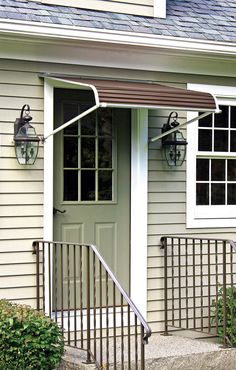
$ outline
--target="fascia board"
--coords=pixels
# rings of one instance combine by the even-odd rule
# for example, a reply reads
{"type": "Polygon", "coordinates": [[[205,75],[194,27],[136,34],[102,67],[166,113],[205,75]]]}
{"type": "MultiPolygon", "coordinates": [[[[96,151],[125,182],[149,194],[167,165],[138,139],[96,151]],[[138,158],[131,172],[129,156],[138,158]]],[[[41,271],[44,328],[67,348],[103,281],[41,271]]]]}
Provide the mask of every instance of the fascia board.
{"type": "Polygon", "coordinates": [[[18,35],[44,39],[51,38],[61,40],[88,41],[137,46],[174,50],[178,51],[208,54],[217,54],[236,56],[236,43],[232,43],[211,41],[206,41],[189,39],[146,34],[131,32],[108,30],[103,30],[91,28],[77,28],[70,26],[53,25],[42,23],[40,24],[32,22],[14,21],[5,20],[0,22],[0,35],[18,35]]]}

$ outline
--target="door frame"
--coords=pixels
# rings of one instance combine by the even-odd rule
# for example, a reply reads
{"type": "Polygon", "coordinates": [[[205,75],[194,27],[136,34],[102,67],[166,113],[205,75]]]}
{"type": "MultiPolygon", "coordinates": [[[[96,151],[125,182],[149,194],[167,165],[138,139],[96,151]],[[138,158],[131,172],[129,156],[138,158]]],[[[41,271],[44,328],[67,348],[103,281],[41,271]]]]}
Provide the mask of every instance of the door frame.
{"type": "MultiPolygon", "coordinates": [[[[132,109],[131,128],[131,210],[130,231],[131,235],[130,256],[130,294],[131,298],[145,319],[147,316],[147,205],[148,183],[148,109],[139,108],[141,109],[132,109]]],[[[53,145],[53,135],[44,142],[44,240],[53,240],[53,145]]],[[[45,78],[44,81],[44,135],[46,138],[53,130],[54,113],[53,115],[54,91],[54,87],[67,88],[72,86],[60,81],[52,81],[45,78]]],[[[47,307],[47,300],[44,305],[47,307]]]]}

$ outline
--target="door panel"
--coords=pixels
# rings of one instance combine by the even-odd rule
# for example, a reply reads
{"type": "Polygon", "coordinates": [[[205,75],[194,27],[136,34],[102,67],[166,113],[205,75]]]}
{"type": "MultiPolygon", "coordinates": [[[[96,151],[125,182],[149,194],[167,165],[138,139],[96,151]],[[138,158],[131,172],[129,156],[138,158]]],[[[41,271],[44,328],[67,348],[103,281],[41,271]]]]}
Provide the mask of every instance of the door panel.
{"type": "MultiPolygon", "coordinates": [[[[130,111],[126,109],[102,109],[90,115],[80,122],[76,122],[54,136],[54,207],[67,211],[63,214],[59,213],[54,215],[54,240],[76,243],[96,245],[103,257],[125,289],[129,292],[129,283],[130,233],[130,111]]],[[[88,95],[78,91],[55,89],[55,127],[56,127],[73,117],[93,104],[88,95]]],[[[66,273],[64,277],[65,284],[69,283],[66,273]]]]}

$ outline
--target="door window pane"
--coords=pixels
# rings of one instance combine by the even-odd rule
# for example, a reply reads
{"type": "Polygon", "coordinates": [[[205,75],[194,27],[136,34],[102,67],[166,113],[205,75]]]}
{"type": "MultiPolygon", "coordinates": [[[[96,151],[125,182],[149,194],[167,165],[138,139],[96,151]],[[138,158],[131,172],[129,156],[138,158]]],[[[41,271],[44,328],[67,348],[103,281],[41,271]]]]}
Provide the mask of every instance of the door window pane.
{"type": "Polygon", "coordinates": [[[229,118],[228,113],[229,107],[227,106],[221,106],[219,107],[222,112],[217,114],[214,114],[214,125],[215,127],[226,128],[228,127],[228,120],[229,118]]]}
{"type": "MultiPolygon", "coordinates": [[[[65,103],[64,105],[63,120],[62,124],[66,123],[67,122],[78,115],[78,104],[70,103],[65,103]]],[[[68,134],[77,135],[78,133],[78,122],[75,122],[64,129],[64,134],[68,134]]]]}
{"type": "Polygon", "coordinates": [[[214,151],[219,152],[219,151],[226,152],[228,151],[228,131],[224,130],[214,130],[214,151]]]}
{"type": "Polygon", "coordinates": [[[64,139],[64,167],[71,168],[78,168],[78,138],[76,137],[69,137],[65,136],[64,139]]]}
{"type": "Polygon", "coordinates": [[[112,168],[112,140],[110,139],[99,139],[98,144],[98,167],[101,168],[112,168]]]}
{"type": "Polygon", "coordinates": [[[236,205],[236,184],[228,184],[227,187],[227,204],[232,205],[236,205]]]}
{"type": "Polygon", "coordinates": [[[197,181],[208,181],[209,179],[209,159],[197,159],[197,173],[196,177],[197,181]]]}
{"type": "Polygon", "coordinates": [[[228,162],[228,181],[236,181],[236,159],[229,159],[228,162]]]}
{"type": "Polygon", "coordinates": [[[103,136],[112,136],[112,109],[99,109],[98,112],[98,135],[103,136]]]}
{"type": "Polygon", "coordinates": [[[96,113],[94,112],[92,112],[80,120],[81,130],[81,135],[95,135],[95,129],[96,117],[96,113]]]}
{"type": "Polygon", "coordinates": [[[211,180],[214,181],[224,181],[225,179],[225,160],[223,159],[212,159],[211,162],[211,180]]]}
{"type": "Polygon", "coordinates": [[[94,201],[95,199],[95,171],[82,170],[81,173],[81,200],[84,201],[94,201]]]}
{"type": "Polygon", "coordinates": [[[225,203],[225,184],[213,184],[212,182],[211,187],[211,204],[214,205],[224,205],[225,203]]]}
{"type": "Polygon", "coordinates": [[[85,137],[81,138],[81,168],[95,168],[95,138],[83,138],[85,137]]]}
{"type": "Polygon", "coordinates": [[[200,129],[199,131],[199,135],[198,150],[201,151],[212,151],[212,130],[206,130],[200,129]]]}
{"type": "Polygon", "coordinates": [[[209,205],[209,184],[207,183],[197,183],[196,186],[196,204],[199,205],[209,205]]]}
{"type": "Polygon", "coordinates": [[[99,171],[98,176],[99,176],[98,181],[98,199],[101,200],[112,200],[112,171],[99,171]]]}
{"type": "Polygon", "coordinates": [[[64,170],[64,198],[62,198],[66,201],[77,201],[78,199],[78,171],[72,170],[64,170]]]}

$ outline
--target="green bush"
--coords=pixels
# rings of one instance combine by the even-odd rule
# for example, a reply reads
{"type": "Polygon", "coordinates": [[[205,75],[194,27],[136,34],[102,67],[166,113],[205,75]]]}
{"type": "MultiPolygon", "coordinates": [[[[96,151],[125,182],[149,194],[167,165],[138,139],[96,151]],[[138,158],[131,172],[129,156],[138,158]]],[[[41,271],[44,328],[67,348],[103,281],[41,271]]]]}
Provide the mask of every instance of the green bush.
{"type": "Polygon", "coordinates": [[[61,330],[56,323],[41,313],[36,311],[29,306],[14,304],[4,300],[0,300],[0,370],[46,370],[55,369],[60,363],[64,350],[64,342],[61,330]]]}
{"type": "MultiPolygon", "coordinates": [[[[226,339],[228,343],[232,346],[236,347],[236,286],[226,288],[226,339]]],[[[218,334],[221,340],[224,341],[224,330],[223,326],[224,320],[223,295],[223,287],[220,287],[218,293],[218,301],[214,300],[213,303],[213,307],[214,323],[218,323],[218,334]]]]}

